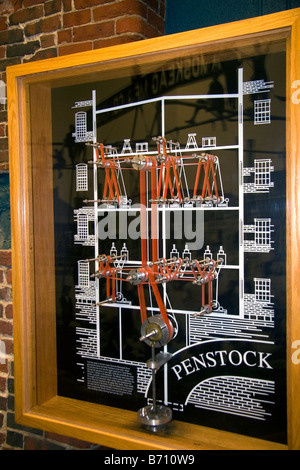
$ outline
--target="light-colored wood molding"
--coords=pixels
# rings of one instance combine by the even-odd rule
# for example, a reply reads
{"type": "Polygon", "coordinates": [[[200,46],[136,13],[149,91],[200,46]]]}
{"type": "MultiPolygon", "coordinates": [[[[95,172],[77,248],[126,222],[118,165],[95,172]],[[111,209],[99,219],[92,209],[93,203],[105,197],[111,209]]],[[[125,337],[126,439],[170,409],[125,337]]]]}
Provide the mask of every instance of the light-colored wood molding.
{"type": "Polygon", "coordinates": [[[292,100],[295,82],[300,79],[300,8],[266,16],[153,39],[14,66],[7,69],[7,79],[12,235],[15,377],[15,415],[18,423],[122,449],[300,449],[300,365],[292,361],[293,345],[300,340],[300,289],[298,280],[300,276],[299,192],[300,174],[300,104],[292,100]],[[245,44],[258,39],[267,41],[277,38],[287,37],[287,301],[287,354],[288,442],[287,446],[213,429],[174,421],[171,426],[169,434],[163,437],[146,433],[137,426],[135,413],[56,396],[55,357],[55,328],[54,295],[42,313],[41,304],[49,301],[48,288],[53,296],[53,239],[51,235],[46,247],[41,235],[45,229],[49,231],[53,225],[51,212],[46,225],[38,225],[36,211],[48,210],[34,202],[33,192],[51,204],[51,185],[42,185],[51,170],[45,163],[45,156],[49,155],[51,110],[44,107],[50,103],[50,92],[52,87],[91,79],[92,74],[107,69],[112,71],[141,64],[150,64],[169,57],[174,57],[178,51],[186,50],[199,52],[226,48],[226,44],[245,44]],[[49,276],[40,275],[37,248],[42,251],[49,247],[45,260],[49,276]],[[33,140],[38,137],[37,146],[33,140]]]}
{"type": "Polygon", "coordinates": [[[295,342],[300,342],[300,323],[299,311],[300,289],[298,280],[300,276],[300,230],[299,226],[300,208],[300,163],[299,159],[300,151],[300,92],[295,97],[296,85],[299,89],[300,81],[300,17],[294,23],[291,33],[288,58],[287,95],[287,223],[287,329],[287,360],[288,382],[288,425],[289,447],[293,449],[300,449],[300,403],[299,399],[300,383],[300,364],[295,363],[292,358],[295,342]]]}
{"type": "Polygon", "coordinates": [[[52,124],[51,109],[51,89],[42,85],[36,85],[30,88],[30,113],[31,147],[32,172],[31,176],[33,197],[32,203],[33,217],[34,249],[34,261],[35,309],[36,359],[37,374],[39,378],[37,388],[37,403],[42,403],[56,394],[57,386],[56,345],[56,318],[55,279],[53,275],[55,268],[54,225],[53,202],[52,124]]]}
{"type": "MultiPolygon", "coordinates": [[[[41,77],[40,74],[52,72],[57,72],[60,77],[72,72],[72,67],[80,67],[84,73],[88,74],[90,69],[85,71],[83,69],[94,64],[102,64],[106,62],[125,59],[129,59],[133,61],[140,56],[150,55],[178,50],[182,48],[196,46],[200,49],[208,44],[210,48],[216,42],[224,42],[243,37],[250,37],[256,34],[267,34],[273,31],[279,30],[288,29],[297,21],[299,13],[299,9],[294,9],[268,15],[257,18],[253,18],[191,31],[150,39],[93,50],[39,61],[29,62],[25,64],[17,65],[7,68],[13,72],[14,76],[24,77],[30,75],[30,81],[35,79],[31,76],[36,74],[36,80],[48,80],[47,76],[41,77]]],[[[120,67],[120,63],[116,67],[120,67]]]]}
{"type": "Polygon", "coordinates": [[[223,431],[181,422],[174,420],[170,425],[168,433],[161,433],[157,435],[141,430],[136,418],[136,413],[129,411],[87,403],[72,399],[60,397],[55,397],[42,405],[34,407],[26,417],[26,423],[34,427],[42,420],[43,424],[42,428],[49,431],[53,431],[53,424],[55,420],[56,432],[79,437],[75,429],[81,428],[81,438],[113,448],[118,448],[124,450],[134,449],[139,450],[153,449],[158,450],[269,450],[285,450],[287,446],[276,443],[223,431]],[[88,420],[89,426],[85,425],[88,420]]]}

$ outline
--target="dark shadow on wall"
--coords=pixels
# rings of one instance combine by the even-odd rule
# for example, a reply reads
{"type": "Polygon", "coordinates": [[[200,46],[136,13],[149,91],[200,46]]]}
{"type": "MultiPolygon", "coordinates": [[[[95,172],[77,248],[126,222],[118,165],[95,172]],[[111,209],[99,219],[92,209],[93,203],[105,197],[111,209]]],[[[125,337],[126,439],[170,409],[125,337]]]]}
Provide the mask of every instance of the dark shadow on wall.
{"type": "Polygon", "coordinates": [[[247,1],[233,0],[211,0],[208,2],[205,0],[166,0],[165,34],[170,34],[221,24],[273,13],[294,8],[300,7],[300,0],[251,0],[247,1]]]}

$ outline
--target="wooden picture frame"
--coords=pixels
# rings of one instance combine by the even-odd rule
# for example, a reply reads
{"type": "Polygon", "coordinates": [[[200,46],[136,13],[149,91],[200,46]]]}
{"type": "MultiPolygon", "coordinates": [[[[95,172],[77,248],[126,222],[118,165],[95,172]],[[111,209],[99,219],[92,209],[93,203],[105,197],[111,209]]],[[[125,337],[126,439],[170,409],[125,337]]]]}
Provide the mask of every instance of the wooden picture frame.
{"type": "Polygon", "coordinates": [[[116,449],[192,450],[255,449],[300,449],[300,366],[297,353],[300,339],[300,322],[298,310],[300,299],[298,279],[300,275],[299,198],[300,101],[297,92],[300,81],[300,8],[266,16],[133,43],[9,67],[7,72],[12,240],[15,377],[15,419],[20,424],[82,439],[116,449]],[[195,51],[206,52],[283,39],[286,43],[287,69],[286,91],[287,189],[286,226],[287,248],[287,352],[287,425],[288,441],[287,445],[173,420],[168,433],[158,435],[142,430],[136,419],[136,413],[111,407],[58,396],[57,389],[54,265],[54,235],[53,230],[52,183],[51,90],[56,87],[92,81],[100,71],[114,77],[122,69],[149,65],[195,51]]]}

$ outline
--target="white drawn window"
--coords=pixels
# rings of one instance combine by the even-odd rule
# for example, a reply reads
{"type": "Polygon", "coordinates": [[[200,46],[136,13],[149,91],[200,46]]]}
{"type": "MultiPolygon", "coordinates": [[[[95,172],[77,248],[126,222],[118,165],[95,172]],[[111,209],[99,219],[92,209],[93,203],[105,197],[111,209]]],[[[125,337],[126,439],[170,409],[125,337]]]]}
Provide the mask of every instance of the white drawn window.
{"type": "Polygon", "coordinates": [[[271,219],[255,219],[255,244],[258,245],[268,245],[268,247],[271,243],[271,219]]]}
{"type": "Polygon", "coordinates": [[[88,238],[88,219],[87,214],[80,214],[78,215],[77,226],[77,231],[78,239],[81,240],[87,240],[88,238]]]}
{"type": "Polygon", "coordinates": [[[271,300],[271,280],[269,279],[258,278],[254,279],[255,283],[255,300],[258,302],[262,302],[269,303],[271,300]]]}
{"type": "Polygon", "coordinates": [[[271,99],[267,99],[265,100],[258,100],[254,101],[254,124],[267,124],[271,122],[271,99]]]}
{"type": "Polygon", "coordinates": [[[216,137],[203,137],[202,140],[202,146],[203,148],[208,147],[215,147],[216,145],[216,137]]]}
{"type": "Polygon", "coordinates": [[[139,142],[141,143],[136,143],[136,151],[137,153],[144,152],[148,152],[148,142],[139,142]]]}
{"type": "Polygon", "coordinates": [[[81,287],[89,287],[89,276],[90,278],[89,271],[89,263],[88,263],[84,261],[78,261],[78,285],[81,287]]]}
{"type": "Polygon", "coordinates": [[[269,186],[271,182],[271,174],[270,176],[271,170],[271,160],[269,159],[259,159],[261,160],[256,160],[254,161],[255,167],[255,184],[258,185],[267,185],[269,186]]]}
{"type": "Polygon", "coordinates": [[[87,191],[88,189],[88,168],[87,164],[81,163],[80,163],[76,165],[76,191],[87,191]]]}
{"type": "Polygon", "coordinates": [[[86,112],[81,111],[81,112],[76,113],[75,118],[75,127],[76,137],[77,141],[83,141],[86,139],[87,129],[87,117],[86,112]]]}

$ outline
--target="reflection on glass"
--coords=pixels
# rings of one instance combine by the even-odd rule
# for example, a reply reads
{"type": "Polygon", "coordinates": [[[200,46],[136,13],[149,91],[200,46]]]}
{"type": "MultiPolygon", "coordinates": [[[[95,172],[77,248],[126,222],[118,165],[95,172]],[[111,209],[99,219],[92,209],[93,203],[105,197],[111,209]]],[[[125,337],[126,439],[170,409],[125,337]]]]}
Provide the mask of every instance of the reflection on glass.
{"type": "Polygon", "coordinates": [[[166,314],[174,329],[172,338],[162,348],[174,356],[158,373],[158,399],[171,407],[176,419],[283,442],[286,438],[285,418],[282,414],[285,400],[285,298],[282,290],[285,280],[285,63],[284,44],[276,43],[206,54],[192,54],[158,64],[121,69],[118,77],[100,76],[97,82],[53,89],[53,149],[59,394],[134,410],[151,401],[151,373],[145,364],[151,354],[148,343],[140,341],[141,325],[147,316],[166,314]]]}

